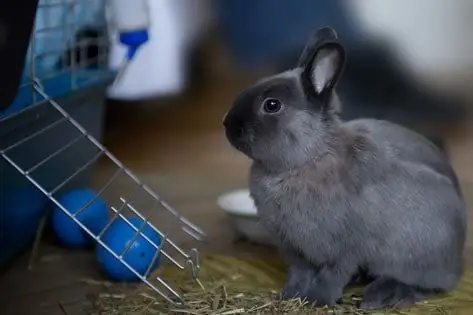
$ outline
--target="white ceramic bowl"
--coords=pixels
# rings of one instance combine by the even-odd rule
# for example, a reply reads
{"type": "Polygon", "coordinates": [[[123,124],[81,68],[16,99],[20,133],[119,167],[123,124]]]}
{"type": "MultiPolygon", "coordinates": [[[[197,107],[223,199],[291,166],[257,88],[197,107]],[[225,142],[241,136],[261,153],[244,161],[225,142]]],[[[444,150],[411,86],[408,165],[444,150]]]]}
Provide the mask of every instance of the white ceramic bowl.
{"type": "Polygon", "coordinates": [[[248,190],[246,189],[241,189],[221,195],[217,200],[217,205],[229,215],[234,223],[234,227],[237,234],[240,238],[245,238],[253,242],[266,245],[274,245],[274,244],[269,234],[258,222],[258,217],[257,208],[256,208],[248,190]]]}

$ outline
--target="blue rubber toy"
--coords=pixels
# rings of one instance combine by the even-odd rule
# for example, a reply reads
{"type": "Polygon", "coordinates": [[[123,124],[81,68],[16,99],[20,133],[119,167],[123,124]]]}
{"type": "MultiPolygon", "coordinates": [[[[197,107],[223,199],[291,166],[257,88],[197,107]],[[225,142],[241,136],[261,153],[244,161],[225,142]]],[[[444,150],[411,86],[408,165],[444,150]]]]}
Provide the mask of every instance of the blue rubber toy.
{"type": "MultiPolygon", "coordinates": [[[[149,242],[146,238],[141,235],[136,236],[138,232],[133,229],[123,218],[117,218],[106,231],[101,239],[116,255],[121,256],[131,241],[133,242],[129,249],[123,257],[123,260],[142,276],[144,276],[152,262],[153,264],[150,272],[159,265],[159,254],[153,263],[153,259],[158,249],[149,242]]],[[[97,259],[102,270],[111,278],[117,281],[136,281],[140,278],[130,270],[120,260],[116,258],[103,246],[99,244],[97,248],[97,259]]],[[[140,232],[144,235],[158,247],[161,243],[161,236],[147,223],[140,232]]],[[[132,216],[127,218],[130,222],[134,226],[138,229],[142,226],[144,221],[140,217],[132,216]]]]}
{"type": "MultiPolygon", "coordinates": [[[[59,207],[55,206],[52,213],[51,223],[52,227],[60,241],[64,244],[72,247],[83,248],[91,244],[93,239],[71,218],[59,207]]],[[[108,207],[106,201],[99,195],[94,201],[78,214],[76,218],[95,235],[98,235],[108,222],[108,207]]],[[[90,189],[77,189],[69,192],[60,197],[58,201],[70,214],[74,214],[84,206],[88,204],[90,200],[96,196],[96,192],[90,189]]]]}

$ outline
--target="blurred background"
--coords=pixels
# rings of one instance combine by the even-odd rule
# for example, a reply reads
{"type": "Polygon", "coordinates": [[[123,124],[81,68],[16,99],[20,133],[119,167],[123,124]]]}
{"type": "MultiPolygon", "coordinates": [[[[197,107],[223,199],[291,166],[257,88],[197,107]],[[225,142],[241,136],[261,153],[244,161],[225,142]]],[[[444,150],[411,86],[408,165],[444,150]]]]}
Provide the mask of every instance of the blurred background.
{"type": "MultiPolygon", "coordinates": [[[[107,129],[118,137],[134,137],[123,126],[135,115],[157,120],[163,119],[182,131],[183,127],[191,129],[190,124],[202,125],[219,130],[221,117],[230,105],[235,94],[258,78],[276,73],[293,67],[307,39],[316,28],[326,25],[335,28],[348,51],[348,65],[337,89],[343,101],[343,118],[371,117],[388,120],[416,129],[445,147],[456,146],[457,132],[467,135],[469,113],[472,107],[473,42],[468,39],[473,3],[467,0],[452,2],[440,0],[420,0],[407,6],[393,0],[372,2],[368,0],[346,1],[303,0],[274,2],[269,0],[252,1],[248,0],[182,0],[172,2],[150,1],[153,23],[151,40],[138,54],[116,86],[108,93],[110,100],[133,101],[133,104],[108,105],[107,129]],[[178,119],[170,119],[168,112],[176,113],[178,119]],[[157,115],[151,118],[150,111],[157,115]]],[[[118,68],[124,48],[112,43],[109,66],[118,68]]],[[[156,122],[153,126],[159,129],[161,124],[156,122]]],[[[451,159],[463,160],[455,155],[451,159]]]]}
{"type": "MultiPolygon", "coordinates": [[[[473,205],[473,129],[470,118],[473,102],[473,42],[470,33],[473,28],[473,0],[420,0],[405,2],[394,0],[293,0],[289,1],[255,0],[148,0],[150,18],[149,41],[141,47],[126,68],[122,68],[127,49],[119,40],[117,31],[105,7],[83,0],[77,0],[88,19],[74,29],[69,38],[85,39],[85,54],[76,61],[67,58],[51,59],[43,51],[41,61],[50,66],[79,63],[97,67],[97,56],[108,70],[121,72],[114,84],[109,80],[102,83],[99,101],[92,102],[81,93],[70,97],[65,103],[71,111],[80,111],[78,121],[126,165],[178,210],[208,233],[211,242],[202,246],[205,252],[229,253],[233,255],[275,255],[273,250],[236,243],[229,217],[216,205],[216,199],[225,192],[246,187],[250,161],[230,147],[223,135],[221,120],[237,93],[259,78],[293,68],[305,43],[314,30],[322,26],[330,26],[337,31],[348,52],[348,63],[338,88],[343,104],[343,119],[370,117],[389,120],[417,130],[445,148],[460,178],[468,204],[473,205]],[[104,25],[96,26],[96,15],[107,15],[104,25]],[[106,43],[106,54],[100,49],[106,43]]],[[[52,236],[43,242],[35,269],[25,272],[30,248],[10,265],[0,278],[0,308],[3,314],[63,314],[81,314],[90,293],[109,289],[108,284],[98,285],[96,280],[104,278],[97,270],[93,256],[87,251],[74,251],[58,246],[52,236]]],[[[36,14],[34,1],[18,0],[17,7],[5,5],[10,1],[2,1],[0,13],[0,52],[10,57],[0,59],[1,67],[19,75],[2,77],[4,89],[0,102],[0,144],[12,143],[11,133],[18,139],[24,136],[14,119],[3,119],[1,115],[13,113],[20,97],[16,92],[22,72],[13,69],[15,59],[23,62],[31,28],[26,11],[32,16],[36,14]],[[24,45],[15,50],[12,42],[20,40],[11,36],[13,23],[17,23],[25,38],[24,45]]],[[[10,223],[2,213],[0,245],[9,250],[16,238],[7,234],[22,228],[10,223]]],[[[103,183],[112,175],[112,168],[101,162],[91,176],[90,182],[103,183]]],[[[0,193],[4,196],[17,170],[7,168],[4,163],[1,169],[0,193]]],[[[34,31],[36,46],[44,50],[53,45],[46,32],[34,31]]],[[[56,15],[36,16],[36,27],[60,20],[65,11],[57,11],[56,15]]],[[[25,234],[25,244],[33,238],[36,229],[32,225],[25,234]]],[[[57,50],[68,56],[70,51],[58,41],[57,50]]],[[[24,161],[36,149],[17,153],[24,161]]],[[[149,213],[154,223],[163,224],[158,214],[149,213]]],[[[53,166],[75,169],[67,161],[53,166]]],[[[127,184],[119,182],[117,190],[127,191],[127,184]]],[[[473,242],[470,238],[468,248],[470,262],[473,242]]],[[[5,254],[1,261],[11,261],[13,256],[5,254]]],[[[86,150],[80,150],[69,156],[79,157],[86,150]]],[[[34,114],[28,121],[36,121],[40,114],[34,114]]],[[[43,177],[51,179],[51,167],[43,177]]],[[[175,239],[180,244],[187,244],[186,240],[175,239]]],[[[55,132],[55,138],[66,132],[55,132]]],[[[33,77],[41,77],[36,71],[33,77]]]]}
{"type": "MultiPolygon", "coordinates": [[[[441,138],[437,131],[439,125],[446,123],[457,125],[462,122],[470,107],[473,44],[467,38],[473,4],[466,0],[451,3],[440,0],[430,1],[422,0],[410,5],[408,9],[394,1],[387,2],[302,0],[290,3],[286,1],[275,3],[268,1],[206,0],[188,1],[182,0],[171,3],[156,1],[150,3],[153,20],[151,41],[138,54],[119,83],[108,94],[111,99],[134,101],[187,95],[199,91],[216,95],[226,93],[227,97],[222,95],[221,111],[228,107],[234,94],[254,79],[294,67],[300,52],[310,34],[318,27],[329,25],[336,29],[348,50],[348,64],[338,89],[344,103],[344,118],[371,117],[390,120],[415,128],[426,128],[423,132],[432,137],[441,138]],[[244,81],[240,87],[235,81],[244,81]],[[226,87],[220,88],[219,83],[226,87]]],[[[124,49],[115,43],[111,48],[110,67],[119,68],[124,49]]],[[[204,112],[205,108],[194,106],[193,111],[204,112]]],[[[109,111],[118,111],[118,106],[110,106],[109,111]]],[[[193,96],[199,102],[205,102],[202,97],[193,96]]],[[[160,101],[156,100],[154,107],[159,107],[160,101]]],[[[136,113],[137,107],[133,105],[132,112],[136,113]]]]}

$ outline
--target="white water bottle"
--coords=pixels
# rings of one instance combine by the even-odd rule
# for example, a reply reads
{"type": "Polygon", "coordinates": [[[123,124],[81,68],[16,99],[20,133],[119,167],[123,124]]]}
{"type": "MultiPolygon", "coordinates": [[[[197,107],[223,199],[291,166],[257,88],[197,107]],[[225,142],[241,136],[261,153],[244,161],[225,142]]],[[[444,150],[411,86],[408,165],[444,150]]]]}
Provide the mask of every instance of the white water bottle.
{"type": "MultiPolygon", "coordinates": [[[[142,8],[149,7],[149,30],[149,40],[139,48],[137,52],[129,62],[125,62],[128,55],[133,55],[135,45],[126,44],[126,36],[122,34],[127,30],[138,30],[144,26],[145,19],[137,19],[135,13],[133,20],[128,21],[127,16],[132,14],[124,11],[133,9],[132,8],[124,10],[122,23],[117,22],[118,13],[113,18],[111,8],[107,7],[107,20],[109,24],[109,33],[111,44],[109,58],[109,68],[119,73],[113,85],[109,86],[107,93],[108,97],[112,99],[132,101],[153,98],[166,95],[176,95],[184,89],[186,81],[185,70],[185,45],[187,32],[185,26],[189,24],[189,19],[183,18],[183,11],[192,9],[181,1],[171,0],[147,0],[142,8]]],[[[118,7],[118,3],[126,3],[128,8],[132,2],[136,4],[137,0],[107,0],[109,4],[115,4],[120,11],[126,7],[118,7]]],[[[197,0],[186,0],[190,2],[197,0]]]]}
{"type": "Polygon", "coordinates": [[[127,59],[131,60],[134,56],[138,48],[149,40],[148,31],[150,24],[149,10],[147,0],[108,0],[110,12],[111,23],[118,33],[119,35],[119,42],[128,47],[127,59]]]}

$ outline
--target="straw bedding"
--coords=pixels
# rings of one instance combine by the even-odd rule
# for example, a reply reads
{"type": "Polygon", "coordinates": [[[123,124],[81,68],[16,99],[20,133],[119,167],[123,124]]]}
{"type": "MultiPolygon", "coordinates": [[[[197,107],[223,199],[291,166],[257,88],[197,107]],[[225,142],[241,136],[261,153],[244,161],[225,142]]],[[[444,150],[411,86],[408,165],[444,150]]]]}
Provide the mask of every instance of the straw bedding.
{"type": "Polygon", "coordinates": [[[283,301],[278,300],[277,291],[284,281],[286,266],[281,262],[256,259],[242,259],[226,256],[208,256],[202,260],[200,278],[203,288],[190,279],[187,273],[172,267],[164,267],[157,272],[181,292],[187,304],[183,308],[178,308],[166,302],[144,285],[130,287],[118,294],[100,294],[95,297],[93,314],[99,315],[166,314],[203,314],[222,315],[245,314],[322,314],[402,314],[409,315],[432,314],[473,314],[473,270],[467,270],[460,286],[455,292],[420,303],[411,309],[375,311],[367,312],[359,309],[355,306],[360,299],[361,288],[349,288],[343,298],[343,303],[333,308],[314,308],[299,300],[283,301]]]}

